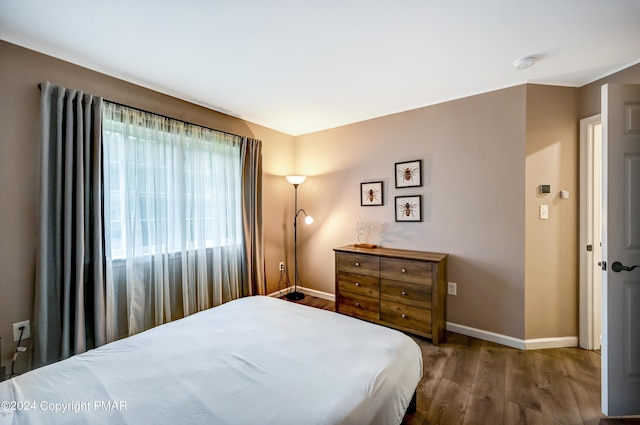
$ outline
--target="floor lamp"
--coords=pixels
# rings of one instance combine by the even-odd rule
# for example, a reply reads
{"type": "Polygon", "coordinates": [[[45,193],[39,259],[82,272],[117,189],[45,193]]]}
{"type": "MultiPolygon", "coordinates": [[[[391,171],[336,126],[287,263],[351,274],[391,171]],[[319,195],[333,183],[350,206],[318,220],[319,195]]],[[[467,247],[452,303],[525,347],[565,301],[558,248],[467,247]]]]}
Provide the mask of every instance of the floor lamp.
{"type": "Polygon", "coordinates": [[[295,213],[293,227],[294,225],[294,291],[286,294],[286,298],[290,300],[300,300],[305,298],[305,295],[301,292],[297,292],[297,283],[299,282],[299,278],[297,256],[297,217],[302,212],[305,216],[305,223],[308,225],[313,223],[313,218],[306,213],[302,208],[298,210],[297,199],[297,194],[298,186],[304,182],[307,176],[286,176],[287,181],[293,185],[295,194],[294,209],[295,213]]]}

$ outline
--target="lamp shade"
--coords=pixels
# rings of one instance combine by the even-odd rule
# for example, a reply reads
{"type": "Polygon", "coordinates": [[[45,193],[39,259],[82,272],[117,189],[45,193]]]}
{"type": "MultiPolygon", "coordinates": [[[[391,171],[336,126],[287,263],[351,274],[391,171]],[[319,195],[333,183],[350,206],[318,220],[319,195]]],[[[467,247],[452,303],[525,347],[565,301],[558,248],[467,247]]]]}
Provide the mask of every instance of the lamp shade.
{"type": "Polygon", "coordinates": [[[304,182],[306,178],[306,176],[292,175],[290,176],[286,176],[287,181],[291,184],[298,185],[304,182]]]}

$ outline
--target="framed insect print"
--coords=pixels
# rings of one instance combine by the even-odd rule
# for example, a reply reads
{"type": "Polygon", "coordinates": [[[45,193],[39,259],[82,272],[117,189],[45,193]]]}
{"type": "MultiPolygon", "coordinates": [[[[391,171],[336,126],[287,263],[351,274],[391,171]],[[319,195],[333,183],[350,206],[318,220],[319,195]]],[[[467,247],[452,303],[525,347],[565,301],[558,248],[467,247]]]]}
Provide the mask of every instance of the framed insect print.
{"type": "Polygon", "coordinates": [[[415,195],[411,196],[395,196],[395,222],[418,222],[422,221],[422,195],[415,195]]]}
{"type": "Polygon", "coordinates": [[[361,206],[378,206],[383,205],[383,184],[382,180],[377,182],[369,182],[360,184],[360,190],[361,206]]]}
{"type": "Polygon", "coordinates": [[[422,186],[422,160],[416,160],[412,161],[395,163],[395,188],[416,187],[422,186]]]}

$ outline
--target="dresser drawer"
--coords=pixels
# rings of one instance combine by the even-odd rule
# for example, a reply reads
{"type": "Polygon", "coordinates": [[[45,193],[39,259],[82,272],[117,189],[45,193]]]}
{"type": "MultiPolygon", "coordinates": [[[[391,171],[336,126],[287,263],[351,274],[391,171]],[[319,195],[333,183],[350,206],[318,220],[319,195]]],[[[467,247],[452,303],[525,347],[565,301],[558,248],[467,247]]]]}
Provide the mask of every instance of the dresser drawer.
{"type": "Polygon", "coordinates": [[[379,247],[373,248],[352,245],[335,248],[335,279],[336,311],[341,313],[428,338],[436,345],[445,340],[447,309],[447,254],[440,253],[379,247]]]}
{"type": "Polygon", "coordinates": [[[370,255],[346,253],[337,253],[337,265],[338,271],[342,272],[374,276],[379,277],[379,257],[370,255]]]}
{"type": "Polygon", "coordinates": [[[379,302],[378,298],[372,298],[356,294],[346,292],[344,293],[338,293],[338,300],[337,311],[351,316],[364,319],[378,321],[380,316],[379,311],[379,302]]]}
{"type": "Polygon", "coordinates": [[[378,298],[379,296],[379,277],[340,272],[338,274],[338,286],[340,292],[345,291],[366,296],[378,298]]]}
{"type": "Polygon", "coordinates": [[[431,309],[431,293],[432,289],[430,285],[417,284],[391,280],[383,279],[380,282],[380,298],[384,300],[409,305],[420,308],[431,309]]]}
{"type": "Polygon", "coordinates": [[[413,329],[424,333],[431,334],[432,330],[431,310],[414,307],[404,304],[381,300],[380,303],[380,319],[385,322],[391,323],[406,329],[413,329]]]}
{"type": "Polygon", "coordinates": [[[427,285],[432,285],[432,263],[412,260],[389,258],[380,258],[380,274],[381,278],[427,285]]]}

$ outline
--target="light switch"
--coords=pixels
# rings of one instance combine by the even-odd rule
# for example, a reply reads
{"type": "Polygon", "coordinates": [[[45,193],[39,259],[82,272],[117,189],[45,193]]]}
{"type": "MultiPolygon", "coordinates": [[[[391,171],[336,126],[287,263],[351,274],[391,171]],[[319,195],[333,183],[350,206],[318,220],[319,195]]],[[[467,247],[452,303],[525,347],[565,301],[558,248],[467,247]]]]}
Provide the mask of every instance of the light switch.
{"type": "Polygon", "coordinates": [[[549,217],[548,205],[540,205],[539,214],[539,218],[542,219],[548,219],[549,217]]]}
{"type": "Polygon", "coordinates": [[[562,190],[560,193],[560,197],[563,199],[568,199],[569,197],[569,192],[565,190],[562,190]]]}

